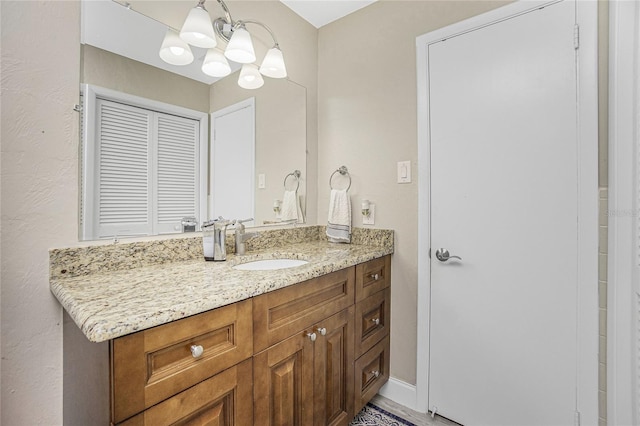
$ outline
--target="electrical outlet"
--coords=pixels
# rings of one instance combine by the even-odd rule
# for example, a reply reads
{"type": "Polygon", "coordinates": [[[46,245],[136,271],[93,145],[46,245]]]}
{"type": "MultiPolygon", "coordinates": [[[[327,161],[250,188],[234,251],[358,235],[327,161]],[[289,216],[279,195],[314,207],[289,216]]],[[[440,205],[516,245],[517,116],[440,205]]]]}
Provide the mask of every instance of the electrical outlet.
{"type": "Polygon", "coordinates": [[[362,224],[365,225],[374,225],[375,223],[375,204],[371,203],[369,209],[369,215],[367,216],[363,215],[363,219],[362,224]]]}

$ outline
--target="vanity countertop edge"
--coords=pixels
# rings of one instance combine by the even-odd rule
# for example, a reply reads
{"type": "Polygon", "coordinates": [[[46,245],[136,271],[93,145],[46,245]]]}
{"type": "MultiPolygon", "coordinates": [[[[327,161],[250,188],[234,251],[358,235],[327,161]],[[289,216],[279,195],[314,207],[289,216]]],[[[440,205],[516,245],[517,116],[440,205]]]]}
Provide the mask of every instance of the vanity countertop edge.
{"type": "Polygon", "coordinates": [[[50,279],[50,289],[76,324],[91,342],[102,342],[214,309],[295,284],[393,253],[393,246],[384,246],[330,243],[326,241],[311,241],[251,252],[244,256],[228,255],[225,262],[209,262],[202,260],[188,260],[74,277],[55,277],[50,279]],[[232,269],[236,264],[270,258],[291,258],[308,260],[307,264],[298,267],[268,271],[244,271],[232,269]]]}

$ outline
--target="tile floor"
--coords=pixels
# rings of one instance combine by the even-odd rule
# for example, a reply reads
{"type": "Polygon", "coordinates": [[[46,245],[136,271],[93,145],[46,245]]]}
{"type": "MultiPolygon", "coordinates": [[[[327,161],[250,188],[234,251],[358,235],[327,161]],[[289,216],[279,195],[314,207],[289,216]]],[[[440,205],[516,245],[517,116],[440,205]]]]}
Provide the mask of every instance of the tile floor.
{"type": "Polygon", "coordinates": [[[429,414],[419,413],[379,395],[377,395],[370,401],[375,405],[389,412],[405,419],[419,426],[460,426],[459,424],[437,415],[433,420],[429,414]]]}

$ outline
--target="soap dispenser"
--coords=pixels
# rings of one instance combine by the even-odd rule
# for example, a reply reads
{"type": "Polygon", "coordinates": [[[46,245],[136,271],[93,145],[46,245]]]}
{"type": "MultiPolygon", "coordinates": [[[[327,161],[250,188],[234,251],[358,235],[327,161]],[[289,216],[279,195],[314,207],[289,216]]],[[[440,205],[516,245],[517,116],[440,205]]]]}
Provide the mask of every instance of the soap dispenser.
{"type": "Polygon", "coordinates": [[[228,225],[233,225],[236,220],[227,220],[220,216],[219,218],[203,223],[202,227],[203,233],[203,249],[205,261],[222,261],[226,260],[226,229],[228,225]]]}

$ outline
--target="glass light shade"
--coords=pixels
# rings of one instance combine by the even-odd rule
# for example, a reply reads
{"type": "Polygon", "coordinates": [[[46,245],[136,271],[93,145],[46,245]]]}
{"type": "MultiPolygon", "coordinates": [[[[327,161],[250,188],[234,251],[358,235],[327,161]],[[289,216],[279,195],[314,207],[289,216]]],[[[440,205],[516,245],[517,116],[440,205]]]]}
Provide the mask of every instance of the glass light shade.
{"type": "Polygon", "coordinates": [[[238,28],[233,31],[233,34],[228,44],[224,54],[228,59],[239,63],[246,64],[255,62],[256,58],[255,53],[250,34],[245,28],[238,28]]]}
{"type": "Polygon", "coordinates": [[[230,66],[225,56],[220,50],[214,48],[208,50],[202,65],[202,71],[206,74],[213,77],[222,77],[226,76],[230,74],[231,70],[230,66]]]}
{"type": "Polygon", "coordinates": [[[194,61],[194,56],[188,44],[180,38],[177,32],[171,29],[168,29],[162,44],[159,54],[162,60],[173,65],[187,65],[194,61]]]}
{"type": "Polygon", "coordinates": [[[238,85],[243,88],[248,89],[256,89],[262,87],[264,83],[262,76],[259,71],[257,66],[253,64],[244,64],[241,69],[238,81],[238,85]]]}
{"type": "Polygon", "coordinates": [[[190,44],[197,47],[208,48],[212,48],[217,45],[212,22],[208,12],[203,7],[194,7],[189,13],[184,23],[180,33],[181,39],[190,44]]]}
{"type": "Polygon", "coordinates": [[[269,49],[261,65],[259,70],[261,74],[273,78],[283,78],[287,76],[286,66],[285,65],[282,52],[279,48],[275,47],[269,49]]]}

